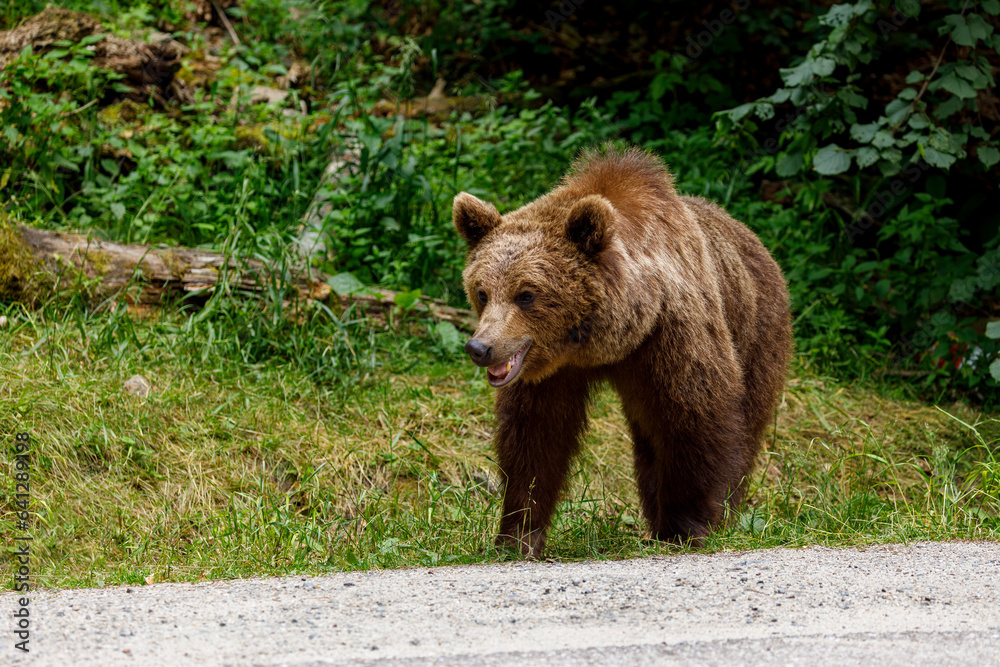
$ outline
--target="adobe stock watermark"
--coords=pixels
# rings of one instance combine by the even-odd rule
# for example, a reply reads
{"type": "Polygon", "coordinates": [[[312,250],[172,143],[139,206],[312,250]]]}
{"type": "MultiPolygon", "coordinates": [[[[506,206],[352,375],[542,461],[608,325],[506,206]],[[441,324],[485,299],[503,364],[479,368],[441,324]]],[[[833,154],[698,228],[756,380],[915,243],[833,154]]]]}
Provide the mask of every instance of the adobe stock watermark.
{"type": "Polygon", "coordinates": [[[30,545],[33,538],[30,533],[30,435],[26,432],[16,433],[14,447],[14,478],[15,484],[14,501],[16,521],[13,539],[15,544],[13,570],[14,591],[24,594],[15,600],[14,623],[13,632],[17,640],[13,647],[22,652],[29,653],[30,629],[30,598],[27,594],[30,590],[30,545]]]}
{"type": "Polygon", "coordinates": [[[736,20],[739,13],[746,10],[751,4],[750,0],[736,0],[732,3],[737,9],[727,8],[720,11],[716,18],[700,22],[705,29],[693,36],[688,34],[686,47],[683,52],[675,52],[675,54],[684,58],[689,62],[698,58],[708,50],[718,37],[722,35],[728,25],[732,25],[736,20]]]}
{"type": "Polygon", "coordinates": [[[575,13],[578,8],[584,4],[586,0],[563,0],[557,10],[550,10],[546,11],[545,16],[549,23],[550,28],[554,30],[571,17],[575,13]]]}
{"type": "Polygon", "coordinates": [[[887,18],[880,18],[876,23],[875,27],[879,32],[881,37],[885,38],[901,29],[903,25],[915,17],[909,15],[898,7],[898,3],[893,3],[892,8],[894,13],[887,18]]]}

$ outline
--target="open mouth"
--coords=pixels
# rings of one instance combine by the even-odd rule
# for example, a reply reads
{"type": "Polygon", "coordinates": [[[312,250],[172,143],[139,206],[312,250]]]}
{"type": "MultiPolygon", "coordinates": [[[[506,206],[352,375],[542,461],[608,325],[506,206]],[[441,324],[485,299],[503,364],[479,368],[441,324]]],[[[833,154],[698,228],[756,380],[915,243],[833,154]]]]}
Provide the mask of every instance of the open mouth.
{"type": "Polygon", "coordinates": [[[492,386],[497,387],[503,386],[513,380],[518,374],[521,369],[523,359],[531,344],[530,339],[510,358],[503,362],[487,368],[488,381],[492,386]]]}

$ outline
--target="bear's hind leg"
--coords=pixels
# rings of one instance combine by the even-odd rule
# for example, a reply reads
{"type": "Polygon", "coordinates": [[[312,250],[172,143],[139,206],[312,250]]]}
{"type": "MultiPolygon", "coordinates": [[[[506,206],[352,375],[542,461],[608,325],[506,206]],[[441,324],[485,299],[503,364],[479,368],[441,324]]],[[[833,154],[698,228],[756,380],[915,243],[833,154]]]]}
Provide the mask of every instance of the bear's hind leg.
{"type": "Polygon", "coordinates": [[[660,540],[690,542],[698,547],[715,527],[722,523],[727,503],[734,495],[740,495],[743,487],[742,470],[742,457],[748,445],[739,410],[735,410],[724,414],[716,414],[701,420],[692,420],[690,428],[672,430],[660,436],[661,473],[660,522],[655,534],[660,540]]]}
{"type": "Polygon", "coordinates": [[[663,423],[656,434],[643,427],[639,419],[628,417],[632,435],[637,486],[644,513],[654,538],[663,541],[698,546],[723,519],[727,498],[740,492],[741,448],[740,441],[746,437],[736,413],[707,420],[685,419],[678,405],[665,412],[675,418],[663,423]]]}

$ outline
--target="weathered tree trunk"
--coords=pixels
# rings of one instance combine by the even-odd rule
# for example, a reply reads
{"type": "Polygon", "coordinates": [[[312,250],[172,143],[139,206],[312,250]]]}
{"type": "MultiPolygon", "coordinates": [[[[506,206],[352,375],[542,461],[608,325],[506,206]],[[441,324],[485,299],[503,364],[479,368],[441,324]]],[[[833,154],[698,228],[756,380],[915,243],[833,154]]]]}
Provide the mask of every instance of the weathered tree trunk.
{"type": "MultiPolygon", "coordinates": [[[[199,292],[210,295],[225,275],[225,284],[236,299],[242,293],[261,293],[266,287],[273,268],[258,260],[230,258],[218,253],[186,248],[159,248],[140,245],[125,245],[99,240],[79,234],[0,225],[0,256],[0,299],[35,301],[53,286],[84,283],[95,299],[120,298],[131,303],[156,305],[199,292]]],[[[376,294],[333,295],[325,274],[313,271],[309,276],[301,272],[293,279],[300,299],[328,300],[338,298],[345,305],[355,302],[364,308],[383,312],[395,306],[396,292],[379,289],[376,294]]],[[[474,326],[475,318],[471,311],[450,307],[439,301],[424,299],[415,304],[414,309],[467,329],[474,326]]]]}

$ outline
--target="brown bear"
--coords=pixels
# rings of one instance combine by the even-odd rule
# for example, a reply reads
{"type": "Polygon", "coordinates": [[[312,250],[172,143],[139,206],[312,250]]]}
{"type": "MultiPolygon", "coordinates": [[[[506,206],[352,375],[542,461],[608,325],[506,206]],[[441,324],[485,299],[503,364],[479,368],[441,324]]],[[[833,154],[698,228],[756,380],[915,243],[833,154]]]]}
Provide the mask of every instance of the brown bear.
{"type": "Polygon", "coordinates": [[[660,540],[698,544],[723,517],[726,503],[738,505],[783,387],[792,344],[788,294],[782,271],[756,236],[717,205],[702,198],[677,195],[672,177],[658,159],[641,149],[607,146],[585,153],[554,191],[504,216],[491,205],[465,192],[454,197],[453,222],[469,248],[463,277],[467,295],[479,315],[478,328],[464,349],[497,389],[495,447],[505,491],[498,543],[519,547],[524,555],[539,558],[561,488],[586,426],[588,396],[595,384],[606,380],[619,394],[631,434],[638,494],[652,534],[660,540]]]}

